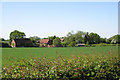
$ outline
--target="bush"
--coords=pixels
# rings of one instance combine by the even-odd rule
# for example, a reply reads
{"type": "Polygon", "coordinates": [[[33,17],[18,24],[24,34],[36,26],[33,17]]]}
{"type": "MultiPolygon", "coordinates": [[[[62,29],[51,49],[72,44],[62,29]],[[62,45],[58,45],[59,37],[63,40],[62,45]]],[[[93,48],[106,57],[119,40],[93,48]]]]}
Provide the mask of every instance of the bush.
{"type": "Polygon", "coordinates": [[[67,47],[67,43],[66,42],[62,42],[61,44],[63,47],[67,47]]]}
{"type": "Polygon", "coordinates": [[[53,41],[53,45],[57,47],[60,47],[61,45],[60,38],[56,37],[53,41]]]}
{"type": "Polygon", "coordinates": [[[0,47],[12,47],[7,43],[0,43],[0,47]]]}
{"type": "Polygon", "coordinates": [[[70,42],[71,43],[67,46],[70,47],[74,47],[76,45],[75,41],[74,41],[70,42]]]}
{"type": "Polygon", "coordinates": [[[88,40],[85,46],[88,47],[91,45],[89,43],[88,40]]]}
{"type": "Polygon", "coordinates": [[[101,43],[99,44],[91,44],[91,46],[100,46],[98,47],[103,46],[117,46],[117,44],[109,44],[101,43]]]}

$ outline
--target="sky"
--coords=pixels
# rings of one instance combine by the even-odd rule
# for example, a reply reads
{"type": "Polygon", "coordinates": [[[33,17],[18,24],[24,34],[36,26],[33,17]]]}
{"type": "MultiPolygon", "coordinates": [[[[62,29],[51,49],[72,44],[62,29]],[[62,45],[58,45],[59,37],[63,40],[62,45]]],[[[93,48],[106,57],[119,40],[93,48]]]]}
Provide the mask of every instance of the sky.
{"type": "Polygon", "coordinates": [[[27,38],[28,38],[31,36],[37,36],[41,38],[42,38],[55,35],[59,37],[63,37],[67,35],[68,32],[73,31],[74,31],[75,34],[78,31],[82,31],[91,33],[92,32],[99,34],[101,37],[106,38],[104,37],[108,38],[114,35],[118,34],[118,2],[6,2],[2,3],[2,31],[0,35],[0,37],[7,39],[9,39],[10,32],[15,31],[13,30],[18,30],[25,33],[27,38]]]}

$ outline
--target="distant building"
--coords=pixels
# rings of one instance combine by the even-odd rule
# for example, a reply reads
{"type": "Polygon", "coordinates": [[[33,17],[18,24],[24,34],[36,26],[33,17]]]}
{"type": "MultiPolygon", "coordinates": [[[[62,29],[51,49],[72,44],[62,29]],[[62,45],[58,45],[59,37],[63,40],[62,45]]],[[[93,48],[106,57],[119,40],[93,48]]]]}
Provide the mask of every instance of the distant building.
{"type": "Polygon", "coordinates": [[[85,46],[85,44],[77,44],[78,47],[83,46],[85,46]]]}
{"type": "Polygon", "coordinates": [[[41,39],[40,42],[40,47],[55,47],[52,45],[53,41],[49,39],[41,39]]]}
{"type": "Polygon", "coordinates": [[[28,38],[22,38],[18,39],[13,39],[11,43],[11,47],[31,47],[32,45],[32,41],[28,38]]]}
{"type": "Polygon", "coordinates": [[[62,38],[59,40],[62,42],[64,42],[64,39],[62,38]]]}

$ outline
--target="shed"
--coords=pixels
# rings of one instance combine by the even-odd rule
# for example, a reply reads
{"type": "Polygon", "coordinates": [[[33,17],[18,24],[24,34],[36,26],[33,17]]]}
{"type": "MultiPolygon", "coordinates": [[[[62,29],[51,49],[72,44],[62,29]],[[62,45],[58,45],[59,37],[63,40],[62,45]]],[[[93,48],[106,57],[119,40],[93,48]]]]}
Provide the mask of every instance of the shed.
{"type": "Polygon", "coordinates": [[[77,44],[78,47],[83,46],[85,46],[85,44],[77,44]]]}

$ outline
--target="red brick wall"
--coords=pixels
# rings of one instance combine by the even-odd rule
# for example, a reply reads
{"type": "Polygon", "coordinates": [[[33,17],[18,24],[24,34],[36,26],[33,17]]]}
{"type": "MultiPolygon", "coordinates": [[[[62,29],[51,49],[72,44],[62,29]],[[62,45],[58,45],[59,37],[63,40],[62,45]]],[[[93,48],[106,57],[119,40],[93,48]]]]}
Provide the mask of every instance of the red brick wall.
{"type": "Polygon", "coordinates": [[[16,47],[16,44],[14,40],[12,40],[11,44],[11,48],[12,47],[16,47]],[[14,42],[14,46],[13,45],[14,42]]]}

